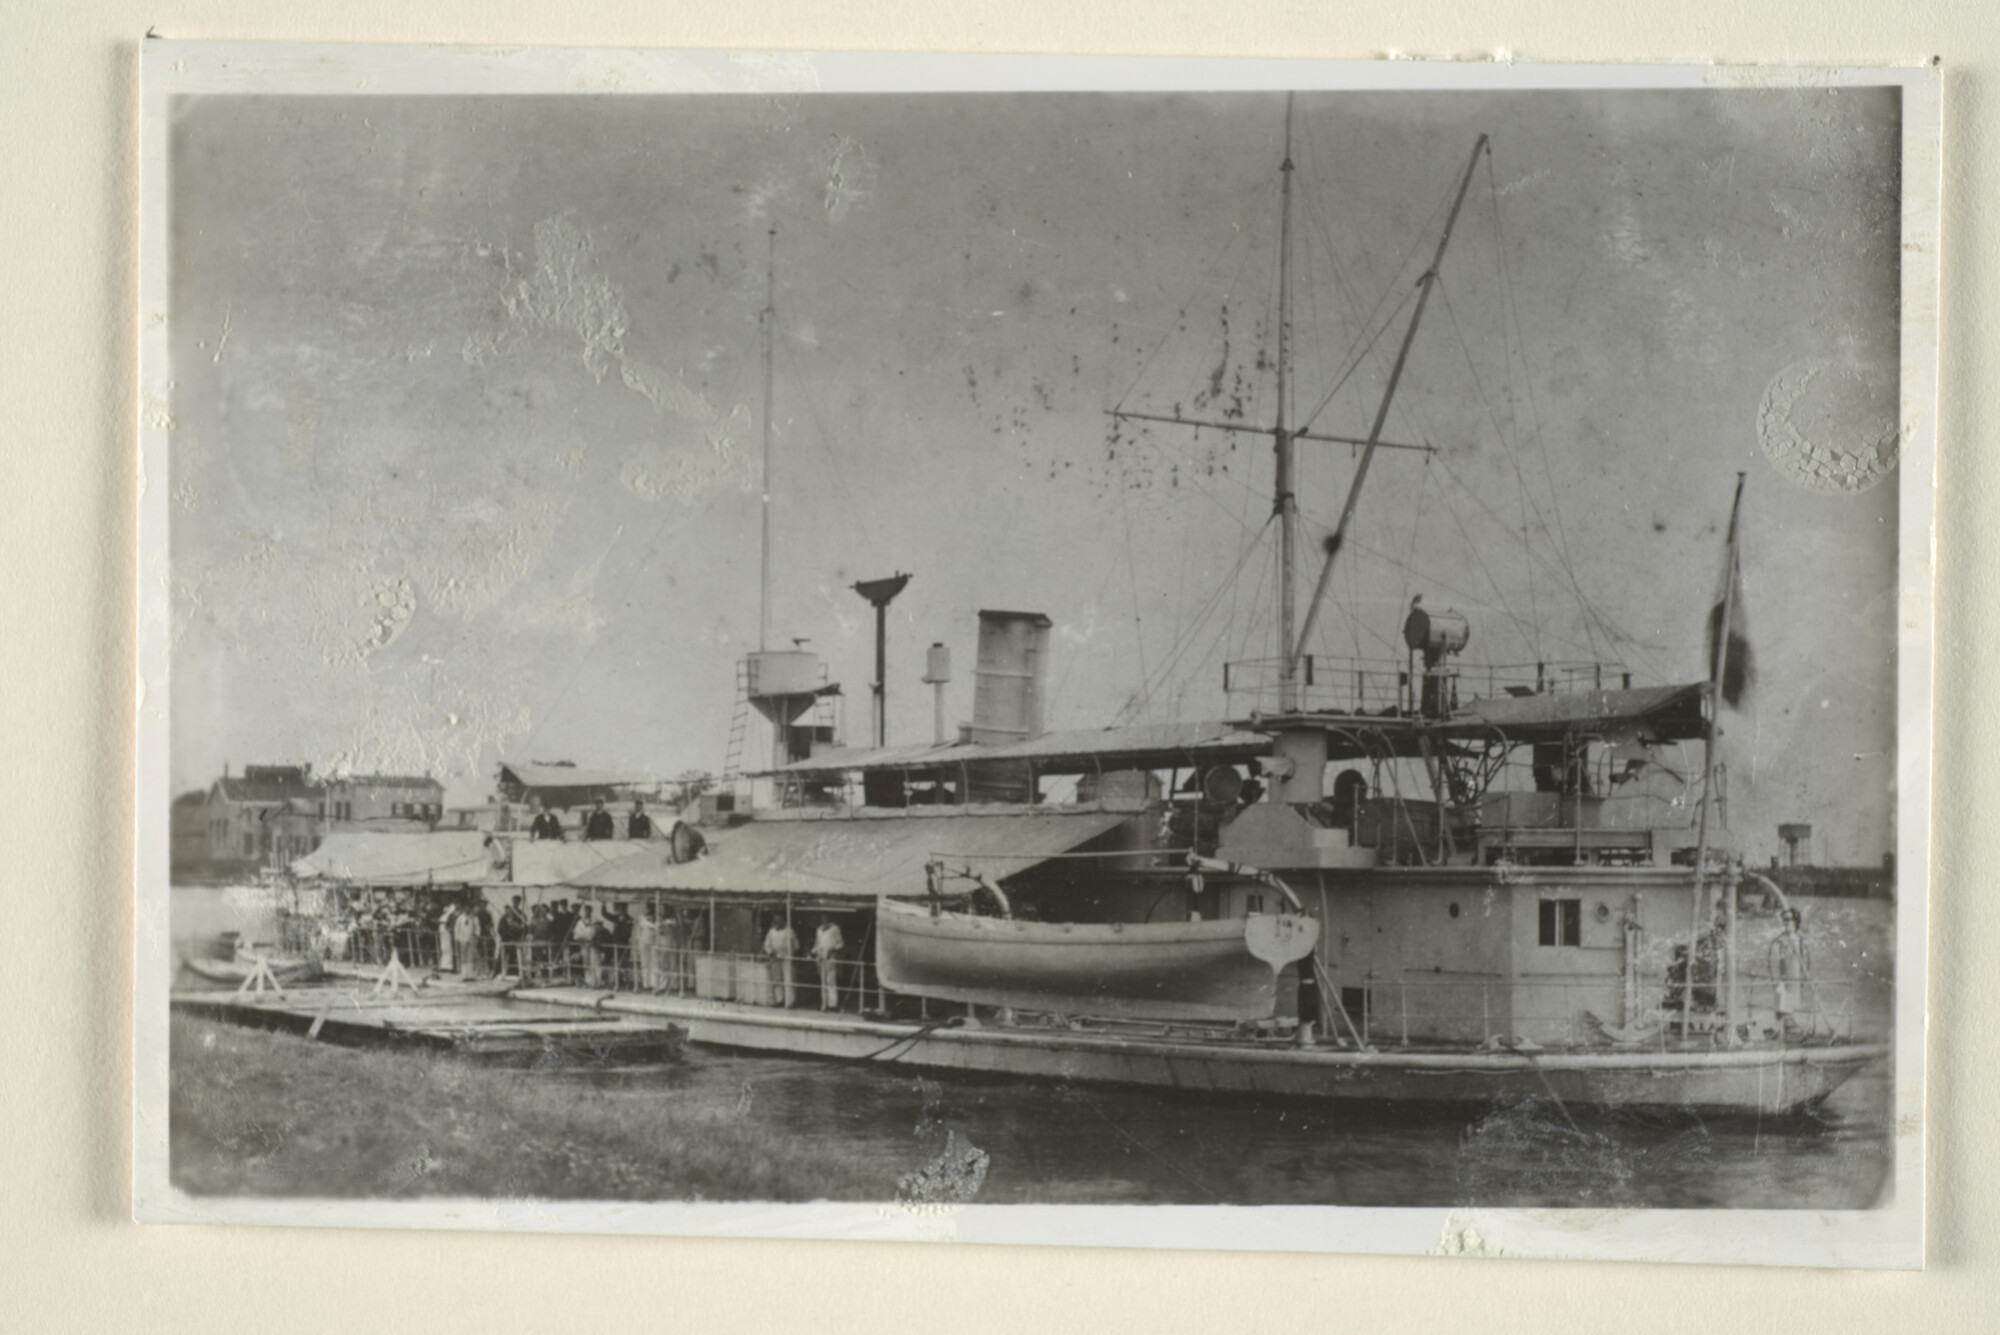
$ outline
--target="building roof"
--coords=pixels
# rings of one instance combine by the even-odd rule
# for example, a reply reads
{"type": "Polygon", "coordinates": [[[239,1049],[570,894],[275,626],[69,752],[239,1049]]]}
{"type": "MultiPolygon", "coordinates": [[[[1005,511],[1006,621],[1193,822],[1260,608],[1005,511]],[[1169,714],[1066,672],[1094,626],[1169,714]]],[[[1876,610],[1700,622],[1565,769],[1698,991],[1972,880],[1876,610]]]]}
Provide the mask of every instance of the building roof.
{"type": "Polygon", "coordinates": [[[422,788],[441,790],[443,786],[439,780],[428,775],[349,774],[341,776],[332,781],[337,784],[364,785],[379,787],[422,788]]]}
{"type": "Polygon", "coordinates": [[[926,864],[934,858],[975,860],[978,871],[996,879],[1011,876],[1090,841],[1135,818],[1131,811],[994,808],[963,808],[950,815],[893,813],[760,819],[715,834],[707,856],[676,864],[670,843],[657,846],[574,879],[575,888],[596,893],[655,890],[870,901],[879,896],[916,897],[927,893],[926,864]]]}
{"type": "Polygon", "coordinates": [[[278,803],[294,797],[305,798],[317,796],[324,790],[316,783],[299,778],[272,779],[259,774],[256,778],[232,776],[217,779],[213,790],[229,801],[278,803]]]}

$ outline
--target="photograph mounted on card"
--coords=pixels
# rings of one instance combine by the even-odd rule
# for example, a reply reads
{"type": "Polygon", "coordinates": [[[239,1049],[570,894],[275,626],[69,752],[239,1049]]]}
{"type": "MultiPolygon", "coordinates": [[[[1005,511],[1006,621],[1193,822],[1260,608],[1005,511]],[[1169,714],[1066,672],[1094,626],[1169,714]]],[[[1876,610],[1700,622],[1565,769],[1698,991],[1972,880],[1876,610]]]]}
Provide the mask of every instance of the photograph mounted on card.
{"type": "Polygon", "coordinates": [[[1593,1257],[1866,1266],[1920,1266],[1938,130],[1935,70],[1453,65],[363,48],[149,42],[145,65],[137,1211],[141,1219],[1593,1257]]]}

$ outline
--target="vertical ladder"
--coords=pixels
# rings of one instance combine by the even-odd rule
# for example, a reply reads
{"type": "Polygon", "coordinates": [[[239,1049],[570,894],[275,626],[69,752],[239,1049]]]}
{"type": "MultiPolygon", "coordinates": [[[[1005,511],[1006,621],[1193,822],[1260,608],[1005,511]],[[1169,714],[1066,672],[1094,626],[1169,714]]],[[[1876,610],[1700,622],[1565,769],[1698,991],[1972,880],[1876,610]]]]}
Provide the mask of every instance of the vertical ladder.
{"type": "MultiPolygon", "coordinates": [[[[812,715],[812,723],[815,728],[835,729],[838,724],[834,699],[831,695],[823,693],[816,700],[812,715]]],[[[822,688],[826,686],[828,678],[828,669],[826,664],[822,661],[819,672],[819,681],[822,688]]],[[[843,740],[835,735],[834,741],[836,745],[843,740]]]]}
{"type": "Polygon", "coordinates": [[[725,781],[733,779],[741,773],[743,748],[747,737],[750,708],[748,694],[748,681],[749,663],[747,659],[737,661],[735,703],[728,738],[723,776],[725,781]]]}

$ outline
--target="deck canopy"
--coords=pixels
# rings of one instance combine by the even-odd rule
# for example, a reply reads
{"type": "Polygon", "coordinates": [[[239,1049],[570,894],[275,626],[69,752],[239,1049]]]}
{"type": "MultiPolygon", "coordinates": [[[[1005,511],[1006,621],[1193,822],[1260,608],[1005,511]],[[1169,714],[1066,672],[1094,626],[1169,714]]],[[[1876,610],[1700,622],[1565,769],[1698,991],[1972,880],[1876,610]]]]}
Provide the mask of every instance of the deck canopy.
{"type": "MultiPolygon", "coordinates": [[[[1705,737],[1702,683],[1671,686],[1556,692],[1472,699],[1445,719],[1428,719],[1391,710],[1381,714],[1305,713],[1287,718],[1286,724],[1327,730],[1330,761],[1391,754],[1421,756],[1425,739],[1485,743],[1500,735],[1517,744],[1558,742],[1581,735],[1622,735],[1653,744],[1705,737]]],[[[829,750],[767,772],[773,777],[830,780],[849,774],[894,773],[915,780],[949,780],[982,766],[1025,763],[1041,776],[1080,775],[1246,763],[1271,754],[1275,718],[1146,725],[1047,733],[1028,740],[995,745],[965,742],[829,750]]]]}
{"type": "Polygon", "coordinates": [[[1544,693],[1515,697],[1477,698],[1453,713],[1444,728],[1445,735],[1476,737],[1498,731],[1519,742],[1556,742],[1573,735],[1633,734],[1637,740],[1659,743],[1699,739],[1707,735],[1702,703],[1707,687],[1698,683],[1674,686],[1544,693]]]}
{"type": "Polygon", "coordinates": [[[1270,753],[1272,740],[1267,735],[1220,721],[1145,725],[1045,733],[1032,739],[1001,744],[959,743],[828,750],[768,772],[787,777],[831,777],[854,772],[897,772],[913,777],[951,777],[967,766],[1025,762],[1042,775],[1073,775],[1242,763],[1270,753]]]}
{"type": "Polygon", "coordinates": [[[327,835],[316,850],[290,864],[291,873],[302,878],[318,877],[357,884],[388,886],[473,884],[487,880],[494,865],[488,834],[478,831],[444,831],[423,833],[338,832],[327,835]]]}
{"type": "Polygon", "coordinates": [[[1310,710],[1279,719],[1263,715],[1242,724],[1276,731],[1291,728],[1323,731],[1328,740],[1327,757],[1331,763],[1390,755],[1413,759],[1426,755],[1426,747],[1457,742],[1477,748],[1502,740],[1515,745],[1558,744],[1585,738],[1615,738],[1650,744],[1702,739],[1707,734],[1702,702],[1708,687],[1699,683],[1674,686],[1536,693],[1472,699],[1444,718],[1432,719],[1390,708],[1378,714],[1310,710]]]}
{"type": "Polygon", "coordinates": [[[538,799],[550,807],[565,809],[601,800],[611,803],[634,788],[652,786],[651,777],[636,774],[582,768],[566,764],[501,761],[497,786],[507,801],[520,802],[538,799]]]}
{"type": "Polygon", "coordinates": [[[567,884],[589,871],[647,850],[662,850],[671,858],[671,843],[619,840],[584,842],[536,841],[477,831],[442,831],[434,832],[338,832],[328,835],[313,852],[289,864],[292,874],[303,879],[317,878],[384,887],[428,885],[450,886],[541,887],[567,884]]]}
{"type": "Polygon", "coordinates": [[[822,901],[871,902],[880,895],[912,899],[927,893],[926,864],[934,858],[963,859],[991,878],[1005,878],[1080,847],[1137,818],[1135,812],[1090,808],[1077,810],[970,807],[943,814],[892,813],[801,817],[773,814],[718,833],[707,855],[691,862],[675,863],[670,845],[660,845],[577,877],[569,884],[600,899],[621,892],[687,892],[726,895],[732,898],[793,896],[822,901]]]}
{"type": "Polygon", "coordinates": [[[543,887],[567,884],[590,871],[649,849],[668,847],[655,841],[610,840],[590,841],[561,841],[517,838],[512,841],[509,883],[526,887],[543,887]]]}

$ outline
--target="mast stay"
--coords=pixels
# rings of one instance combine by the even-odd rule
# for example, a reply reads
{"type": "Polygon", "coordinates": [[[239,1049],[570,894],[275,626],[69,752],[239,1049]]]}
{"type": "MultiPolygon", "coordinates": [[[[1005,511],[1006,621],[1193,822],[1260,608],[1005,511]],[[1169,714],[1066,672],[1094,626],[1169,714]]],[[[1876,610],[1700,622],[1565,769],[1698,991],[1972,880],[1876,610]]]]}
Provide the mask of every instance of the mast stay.
{"type": "Polygon", "coordinates": [[[773,405],[775,305],[775,239],[778,231],[774,225],[769,229],[767,243],[767,281],[766,302],[760,314],[765,368],[763,392],[763,414],[761,482],[760,610],[758,648],[761,652],[769,648],[771,592],[771,546],[773,405]]]}
{"type": "Polygon", "coordinates": [[[1289,671],[1296,672],[1296,666],[1303,657],[1336,560],[1364,484],[1427,303],[1437,283],[1441,265],[1481,154],[1489,151],[1489,138],[1482,133],[1476,142],[1430,265],[1420,279],[1418,300],[1406,331],[1339,519],[1325,546],[1326,556],[1303,625],[1295,641],[1287,636],[1282,643],[1289,671]]]}

